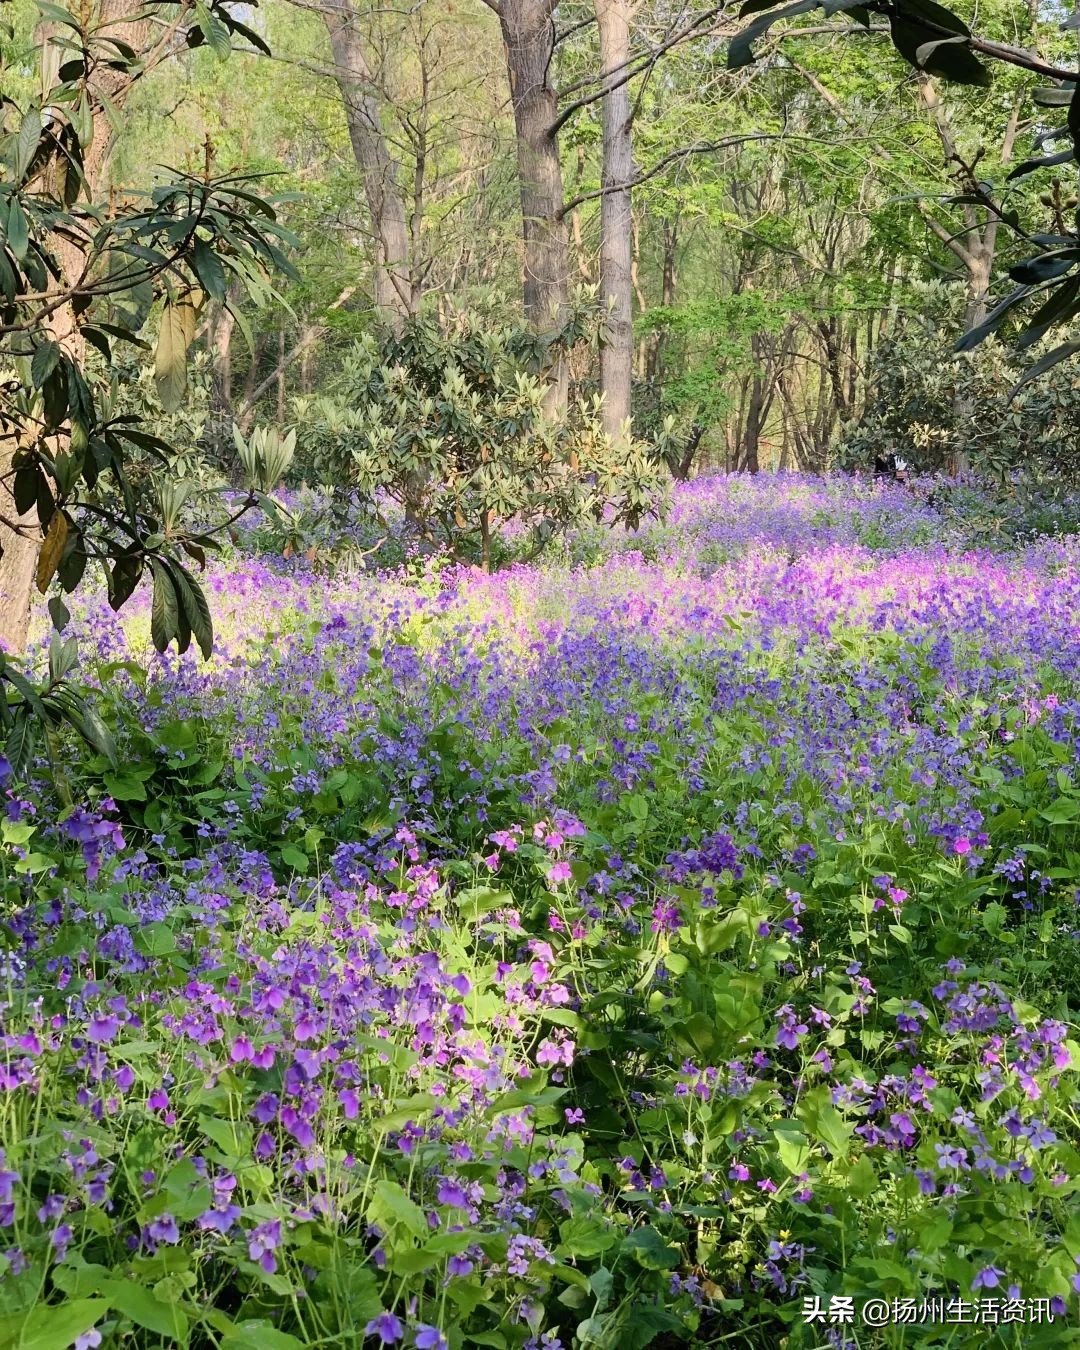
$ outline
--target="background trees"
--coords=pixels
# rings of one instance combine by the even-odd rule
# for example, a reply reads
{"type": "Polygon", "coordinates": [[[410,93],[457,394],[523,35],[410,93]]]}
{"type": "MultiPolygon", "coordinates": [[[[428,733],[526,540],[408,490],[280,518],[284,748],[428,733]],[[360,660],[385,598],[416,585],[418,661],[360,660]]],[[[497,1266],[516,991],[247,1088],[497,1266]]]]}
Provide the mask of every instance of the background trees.
{"type": "MultiPolygon", "coordinates": [[[[470,307],[504,325],[524,320],[550,345],[545,406],[564,418],[575,396],[603,391],[606,431],[655,435],[669,418],[666,448],[676,473],[706,461],[747,469],[825,465],[865,411],[876,347],[905,333],[904,312],[934,310],[934,322],[953,335],[983,320],[1001,294],[996,278],[1033,252],[999,214],[1015,209],[1044,249],[1068,248],[1076,170],[1070,164],[1009,185],[1007,175],[1064,116],[1045,106],[1067,99],[1041,71],[1068,68],[1075,40],[1030,6],[999,0],[979,12],[981,46],[1029,53],[996,68],[992,83],[950,84],[953,41],[919,72],[889,44],[885,14],[869,14],[869,31],[849,12],[806,12],[770,27],[725,8],[665,4],[660,1],[436,0],[401,8],[353,0],[272,0],[231,33],[212,7],[182,21],[102,9],[98,21],[131,25],[141,60],[92,63],[72,107],[90,118],[82,151],[88,189],[108,211],[167,164],[198,178],[207,152],[215,174],[264,171],[292,235],[295,274],[279,295],[241,299],[247,280],[226,267],[225,287],[176,327],[205,356],[210,405],[203,446],[231,446],[230,422],[296,421],[296,402],[334,379],[357,337],[423,313],[438,319],[470,307]],[[608,316],[598,348],[566,350],[551,340],[571,311],[576,287],[592,287],[608,316]],[[753,63],[730,69],[740,32],[757,22],[753,63]]],[[[29,0],[11,0],[12,28],[4,40],[5,91],[33,83],[27,55],[39,13],[29,0]]],[[[957,358],[957,414],[963,427],[963,356],[957,358]]],[[[13,544],[4,566],[26,568],[13,544]]],[[[156,343],[159,317],[149,313],[147,334],[156,343]]],[[[57,258],[75,243],[57,235],[57,258]]]]}

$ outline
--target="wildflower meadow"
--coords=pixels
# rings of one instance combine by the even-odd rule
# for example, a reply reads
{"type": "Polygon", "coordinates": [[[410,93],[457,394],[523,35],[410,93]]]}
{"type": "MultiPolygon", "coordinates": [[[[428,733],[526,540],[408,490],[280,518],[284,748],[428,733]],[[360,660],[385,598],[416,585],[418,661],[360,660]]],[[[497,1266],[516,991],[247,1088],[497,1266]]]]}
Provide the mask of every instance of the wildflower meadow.
{"type": "Polygon", "coordinates": [[[205,573],[218,636],[212,660],[151,651],[149,601],[138,594],[119,616],[89,601],[71,620],[100,713],[118,739],[119,763],[41,753],[28,785],[6,784],[3,817],[3,1005],[0,1083],[0,1344],[30,1348],[392,1346],[556,1350],[573,1347],[1064,1346],[1080,1338],[1079,1116],[1080,542],[1066,535],[977,543],[978,492],[949,514],[928,490],[844,478],[715,476],[677,487],[670,517],[634,532],[581,528],[542,560],[493,572],[413,561],[374,571],[261,554],[247,535],[205,573]],[[844,1318],[871,1300],[888,1305],[887,1326],[844,1318]]]}

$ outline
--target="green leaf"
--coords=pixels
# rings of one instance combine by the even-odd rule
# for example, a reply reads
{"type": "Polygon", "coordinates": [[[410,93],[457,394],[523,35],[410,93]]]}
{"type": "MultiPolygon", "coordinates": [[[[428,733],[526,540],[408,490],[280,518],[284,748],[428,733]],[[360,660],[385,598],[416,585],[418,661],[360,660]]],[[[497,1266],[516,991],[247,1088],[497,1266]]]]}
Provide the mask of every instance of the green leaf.
{"type": "Polygon", "coordinates": [[[619,1239],[619,1232],[595,1218],[582,1216],[568,1220],[560,1225],[560,1252],[568,1257],[591,1259],[610,1249],[619,1239]]]}
{"type": "Polygon", "coordinates": [[[155,383],[160,400],[166,412],[176,412],[181,405],[187,384],[187,354],[195,332],[195,309],[189,297],[184,296],[174,301],[165,302],[155,355],[155,383]]]}
{"type": "Polygon", "coordinates": [[[1024,285],[1011,292],[992,310],[980,324],[972,328],[960,338],[955,347],[956,352],[965,352],[973,349],[987,336],[996,331],[1002,324],[1009,310],[1031,293],[1031,287],[1024,285]]]}
{"type": "Polygon", "coordinates": [[[236,1350],[304,1350],[305,1343],[288,1333],[280,1331],[267,1322],[247,1320],[236,1324],[223,1333],[221,1344],[236,1350]]]}
{"type": "Polygon", "coordinates": [[[761,16],[735,36],[729,43],[727,58],[727,65],[730,70],[735,70],[750,64],[754,59],[752,45],[760,37],[764,36],[779,19],[793,17],[806,13],[816,8],[820,0],[797,0],[796,3],[789,4],[761,16]]]}
{"type": "Polygon", "coordinates": [[[220,59],[227,57],[231,49],[229,30],[209,9],[203,0],[196,0],[195,5],[196,16],[199,28],[212,52],[220,59]]]}
{"type": "Polygon", "coordinates": [[[172,581],[166,568],[157,561],[152,559],[153,587],[151,617],[151,633],[153,643],[157,651],[164,652],[177,632],[179,616],[177,595],[172,581]]]}
{"type": "Polygon", "coordinates": [[[212,248],[202,238],[197,238],[194,243],[191,260],[192,267],[203,289],[215,300],[223,300],[226,289],[226,280],[224,270],[220,260],[212,248]]]}
{"type": "Polygon", "coordinates": [[[138,1325],[158,1335],[171,1340],[186,1340],[188,1328],[188,1318],[186,1312],[175,1304],[166,1304],[157,1300],[148,1288],[127,1280],[117,1280],[110,1287],[109,1300],[113,1308],[123,1314],[138,1325]]]}
{"type": "Polygon", "coordinates": [[[9,203],[7,218],[7,241],[12,253],[16,260],[20,261],[26,257],[29,236],[28,223],[25,214],[17,197],[12,196],[9,203]]]}
{"type": "Polygon", "coordinates": [[[681,1258],[678,1248],[669,1246],[651,1225],[634,1230],[622,1241],[621,1252],[631,1255],[643,1268],[656,1271],[673,1269],[680,1264],[681,1258]]]}
{"type": "Polygon", "coordinates": [[[1016,393],[1020,388],[1036,379],[1054,366],[1065,360],[1080,350],[1080,342],[1065,342],[1053,348],[1029,368],[1013,388],[1010,397],[1016,393]]]}
{"type": "Polygon", "coordinates": [[[870,1159],[864,1153],[851,1168],[847,1175],[847,1188],[850,1193],[858,1198],[864,1198],[878,1188],[878,1182],[877,1175],[870,1159]]]}
{"type": "Polygon", "coordinates": [[[385,1231],[391,1228],[403,1228],[414,1236],[421,1237],[430,1232],[425,1213],[406,1193],[399,1184],[383,1178],[376,1185],[365,1216],[369,1222],[377,1225],[385,1231]]]}
{"type": "Polygon", "coordinates": [[[309,870],[310,861],[307,855],[300,849],[292,845],[287,845],[281,849],[282,861],[295,871],[303,875],[309,870]]]}
{"type": "Polygon", "coordinates": [[[205,659],[209,659],[213,649],[213,622],[209,606],[202,588],[196,578],[180,564],[170,558],[165,562],[175,587],[185,619],[205,659]]]}
{"type": "Polygon", "coordinates": [[[13,175],[17,183],[22,180],[34,159],[41,136],[42,128],[41,118],[37,111],[31,109],[24,117],[14,142],[13,175]]]}
{"type": "Polygon", "coordinates": [[[37,1306],[23,1325],[21,1334],[14,1342],[23,1350],[69,1350],[76,1338],[86,1333],[109,1312],[110,1302],[99,1297],[67,1301],[59,1305],[37,1306]]]}
{"type": "Polygon", "coordinates": [[[103,782],[110,795],[117,801],[145,801],[147,797],[145,786],[141,780],[130,775],[121,773],[104,775],[103,782]]]}
{"type": "Polygon", "coordinates": [[[1021,262],[1012,266],[1009,270],[1010,277],[1018,283],[1026,285],[1034,285],[1063,276],[1073,269],[1080,260],[1080,248],[1066,248],[1047,253],[1021,262]]]}
{"type": "Polygon", "coordinates": [[[773,1133],[777,1143],[779,1159],[791,1175],[802,1175],[811,1157],[811,1148],[802,1131],[792,1122],[786,1122],[774,1128],[773,1133]]]}

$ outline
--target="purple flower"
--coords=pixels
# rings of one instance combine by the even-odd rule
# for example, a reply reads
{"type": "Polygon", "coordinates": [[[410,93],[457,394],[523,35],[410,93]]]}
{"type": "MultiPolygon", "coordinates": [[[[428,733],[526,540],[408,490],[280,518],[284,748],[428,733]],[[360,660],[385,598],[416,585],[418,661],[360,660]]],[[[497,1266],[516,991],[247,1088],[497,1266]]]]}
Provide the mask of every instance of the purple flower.
{"type": "Polygon", "coordinates": [[[250,1260],[258,1262],[267,1273],[272,1274],[277,1270],[277,1263],[273,1254],[281,1243],[281,1224],[279,1220],[271,1220],[258,1225],[248,1236],[248,1249],[250,1260]]]}
{"type": "Polygon", "coordinates": [[[90,1021],[85,1034],[89,1041],[102,1044],[110,1042],[115,1038],[120,1026],[119,1018],[109,1014],[104,1015],[94,1014],[90,1021]]]}
{"type": "Polygon", "coordinates": [[[154,1241],[169,1244],[174,1244],[179,1241],[180,1235],[177,1223],[174,1217],[168,1213],[164,1213],[149,1224],[146,1231],[148,1237],[154,1241]]]}
{"type": "Polygon", "coordinates": [[[437,1199],[440,1204],[460,1208],[466,1208],[469,1202],[465,1190],[459,1182],[447,1179],[440,1184],[437,1193],[437,1199]]]}
{"type": "Polygon", "coordinates": [[[50,1242],[56,1252],[56,1259],[61,1262],[64,1260],[67,1248],[73,1237],[73,1231],[68,1224],[59,1224],[50,1235],[50,1242]]]}
{"type": "Polygon", "coordinates": [[[419,1324],[415,1330],[415,1344],[418,1350],[448,1350],[448,1342],[439,1329],[431,1325],[419,1324]]]}
{"type": "Polygon", "coordinates": [[[365,1330],[365,1335],[378,1337],[381,1344],[394,1344],[402,1339],[404,1332],[403,1324],[393,1313],[385,1312],[367,1323],[365,1330]]]}
{"type": "Polygon", "coordinates": [[[996,1288],[1006,1276],[1004,1272],[991,1265],[980,1270],[972,1282],[972,1290],[996,1288]]]}

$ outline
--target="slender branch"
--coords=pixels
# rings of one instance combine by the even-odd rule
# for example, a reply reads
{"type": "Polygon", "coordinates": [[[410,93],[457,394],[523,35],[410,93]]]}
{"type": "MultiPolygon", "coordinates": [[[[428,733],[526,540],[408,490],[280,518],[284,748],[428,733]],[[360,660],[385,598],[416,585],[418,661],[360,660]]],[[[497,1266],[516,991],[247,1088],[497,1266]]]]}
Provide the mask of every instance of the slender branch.
{"type": "Polygon", "coordinates": [[[683,41],[696,36],[706,36],[703,26],[710,23],[724,11],[726,4],[720,4],[698,16],[694,20],[657,47],[653,48],[644,58],[634,57],[606,72],[600,89],[573,102],[556,118],[548,133],[551,137],[555,137],[568,120],[581,110],[621,87],[652,66],[663,54],[683,41]],[[617,79],[611,80],[610,76],[621,71],[617,79]]]}
{"type": "Polygon", "coordinates": [[[555,218],[562,220],[576,208],[585,202],[638,186],[664,170],[669,164],[687,157],[718,152],[745,143],[783,140],[822,144],[824,137],[797,135],[785,132],[771,133],[751,133],[723,138],[717,141],[682,147],[664,156],[653,166],[629,180],[604,186],[578,195],[563,206],[555,218]]]}

